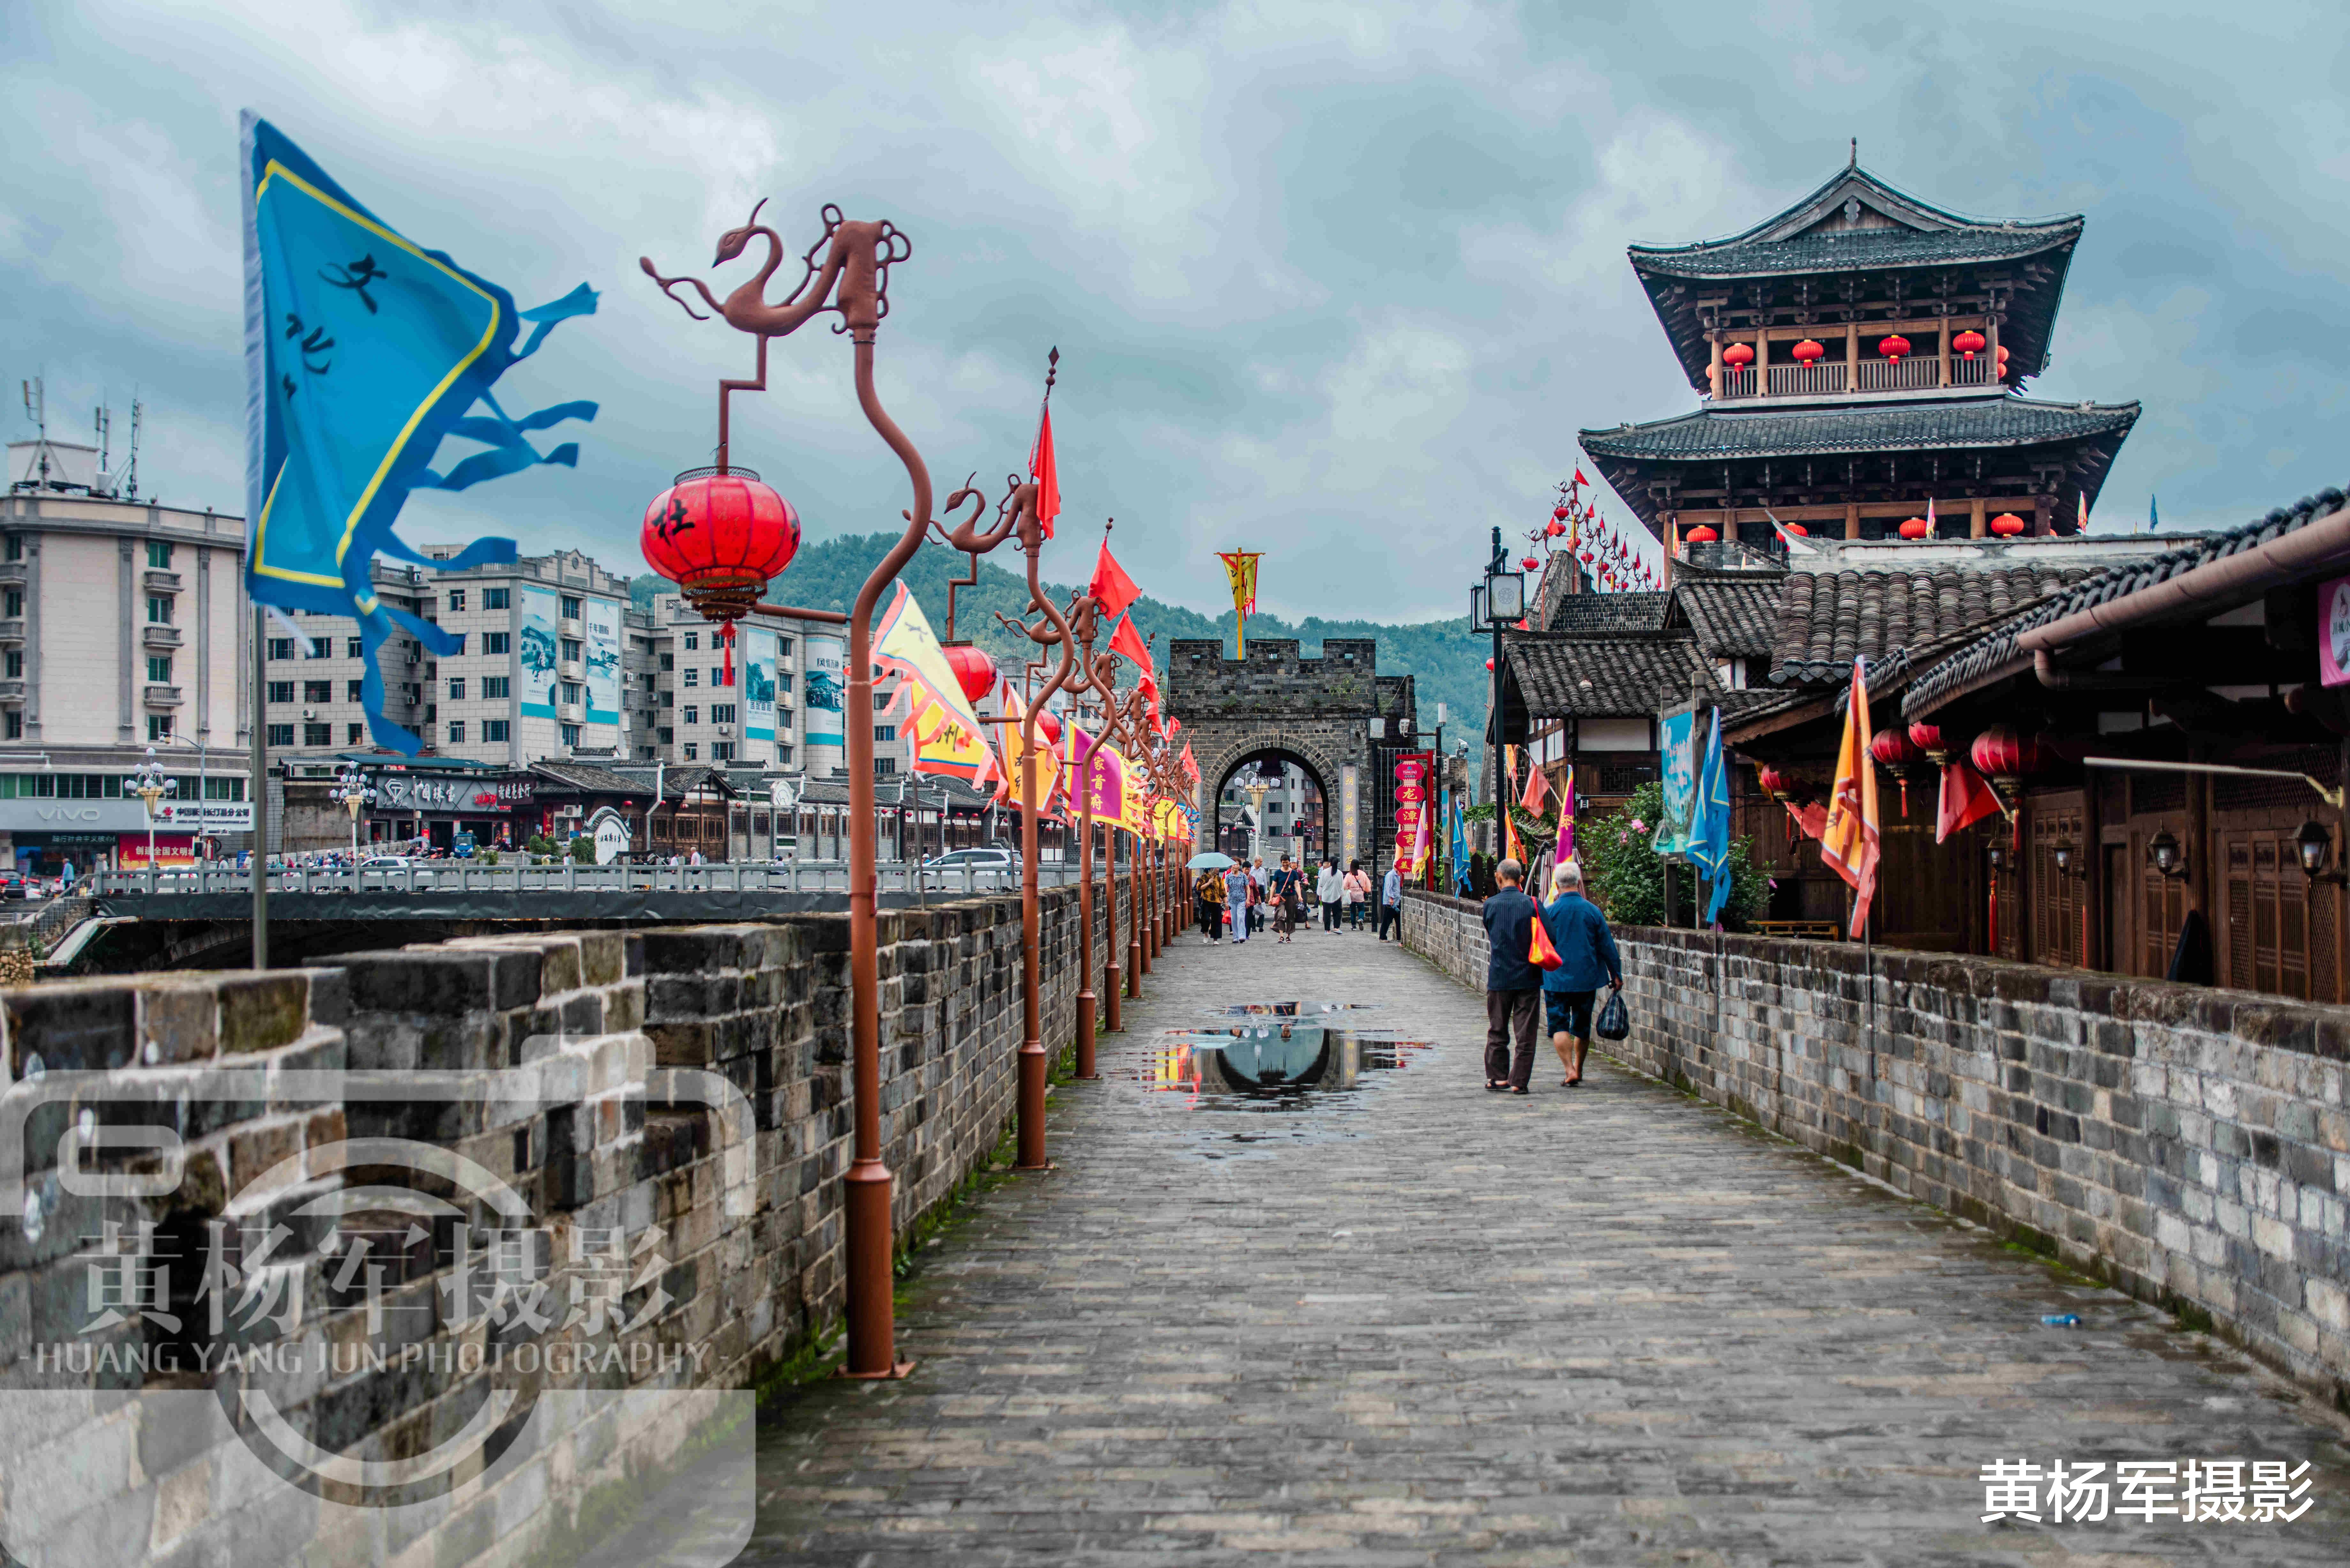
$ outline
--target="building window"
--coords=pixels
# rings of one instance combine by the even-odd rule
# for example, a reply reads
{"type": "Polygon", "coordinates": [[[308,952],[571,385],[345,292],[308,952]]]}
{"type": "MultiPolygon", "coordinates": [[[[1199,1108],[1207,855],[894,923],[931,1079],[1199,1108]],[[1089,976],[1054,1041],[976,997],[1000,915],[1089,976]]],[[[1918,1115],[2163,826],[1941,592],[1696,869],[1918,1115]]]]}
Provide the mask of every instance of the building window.
{"type": "Polygon", "coordinates": [[[481,697],[484,700],[506,700],[509,694],[510,677],[484,677],[481,681],[481,697]]]}
{"type": "MultiPolygon", "coordinates": [[[[146,619],[149,624],[162,625],[172,625],[173,599],[170,597],[151,595],[146,597],[146,619]]],[[[21,603],[20,596],[12,595],[11,598],[16,598],[21,603]]]]}
{"type": "Polygon", "coordinates": [[[793,763],[794,750],[791,746],[778,745],[776,749],[776,763],[781,766],[788,766],[793,763]]]}
{"type": "Polygon", "coordinates": [[[664,745],[674,743],[674,729],[668,727],[660,727],[657,732],[659,742],[664,745]]]}
{"type": "Polygon", "coordinates": [[[793,691],[793,674],[789,672],[778,672],[775,677],[778,692],[787,694],[793,691]]]}
{"type": "Polygon", "coordinates": [[[894,774],[896,771],[896,763],[893,758],[877,758],[874,762],[876,775],[894,774]]]}
{"type": "Polygon", "coordinates": [[[9,618],[21,618],[25,612],[25,597],[22,589],[10,588],[5,591],[5,597],[0,597],[0,612],[9,618]]]}
{"type": "Polygon", "coordinates": [[[450,701],[455,701],[466,700],[466,680],[463,678],[452,678],[448,681],[450,701]]]}
{"type": "Polygon", "coordinates": [[[266,682],[266,699],[269,703],[292,703],[295,700],[296,683],[290,680],[266,682]]]}
{"type": "Polygon", "coordinates": [[[20,561],[26,558],[22,535],[11,534],[5,536],[5,560],[11,562],[20,561]]]}
{"type": "Polygon", "coordinates": [[[709,684],[713,687],[719,687],[729,684],[725,680],[725,673],[723,666],[716,666],[709,668],[709,684]]]}
{"type": "Polygon", "coordinates": [[[664,691],[660,693],[660,705],[664,708],[673,708],[676,704],[676,692],[672,691],[664,691]]]}
{"type": "Polygon", "coordinates": [[[346,701],[355,703],[364,701],[364,679],[352,679],[346,681],[346,701]]]}
{"type": "Polygon", "coordinates": [[[266,726],[265,744],[272,747],[290,747],[294,744],[295,728],[291,723],[271,724],[266,726]]]}
{"type": "Polygon", "coordinates": [[[734,749],[731,742],[716,742],[711,745],[711,759],[714,762],[725,762],[733,760],[734,749]]]}
{"type": "Polygon", "coordinates": [[[580,640],[567,638],[559,639],[559,658],[566,662],[578,662],[583,656],[583,647],[580,640]]]}
{"type": "Polygon", "coordinates": [[[687,632],[682,635],[681,646],[685,651],[696,651],[699,648],[699,634],[694,632],[687,632]]]}
{"type": "Polygon", "coordinates": [[[639,746],[637,750],[637,755],[639,760],[657,760],[657,748],[650,746],[639,746]]]}
{"type": "Polygon", "coordinates": [[[730,703],[725,704],[712,704],[710,708],[710,719],[712,723],[730,724],[736,722],[736,705],[730,703]]]}
{"type": "Polygon", "coordinates": [[[326,748],[332,745],[332,728],[329,723],[312,722],[304,724],[304,742],[305,747],[326,748]]]}
{"type": "Polygon", "coordinates": [[[560,683],[560,701],[566,704],[575,704],[581,701],[581,686],[578,682],[565,681],[560,683]]]}
{"type": "Polygon", "coordinates": [[[492,631],[484,633],[481,650],[484,655],[504,655],[509,652],[509,634],[505,632],[492,631]]]}
{"type": "Polygon", "coordinates": [[[500,610],[508,608],[510,604],[509,589],[503,587],[490,587],[484,589],[483,597],[483,607],[486,610],[500,610]]]}
{"type": "Polygon", "coordinates": [[[699,684],[699,670],[691,667],[682,671],[682,684],[687,687],[693,687],[699,684]]]}
{"type": "Polygon", "coordinates": [[[317,637],[310,639],[310,648],[308,657],[315,659],[332,659],[334,642],[332,637],[317,637]]]}
{"type": "Polygon", "coordinates": [[[565,595],[559,597],[559,613],[562,619],[576,620],[581,618],[582,611],[582,602],[579,597],[565,595]]]}
{"type": "Polygon", "coordinates": [[[504,720],[487,720],[483,722],[483,738],[485,742],[504,743],[509,740],[509,722],[504,720]]]}
{"type": "Polygon", "coordinates": [[[324,704],[332,702],[332,682],[328,680],[306,680],[303,684],[303,699],[307,704],[324,704]]]}
{"type": "Polygon", "coordinates": [[[682,748],[684,760],[691,762],[698,759],[698,748],[695,743],[688,742],[682,748]]]}
{"type": "Polygon", "coordinates": [[[7,650],[5,656],[5,664],[0,666],[5,669],[5,676],[12,679],[21,679],[24,674],[24,656],[21,650],[7,650]]]}
{"type": "Polygon", "coordinates": [[[447,609],[452,612],[463,612],[466,607],[466,591],[461,588],[450,590],[446,597],[447,609]]]}
{"type": "Polygon", "coordinates": [[[149,540],[146,545],[147,564],[151,569],[170,569],[172,560],[173,547],[170,542],[159,540],[149,540]]]}
{"type": "Polygon", "coordinates": [[[24,737],[24,714],[22,709],[9,709],[5,713],[5,735],[7,740],[18,740],[24,737]]]}
{"type": "Polygon", "coordinates": [[[288,638],[274,638],[267,640],[266,658],[273,661],[293,660],[296,656],[295,639],[288,638]]]}
{"type": "Polygon", "coordinates": [[[347,725],[347,745],[356,746],[363,742],[365,736],[365,725],[361,722],[353,722],[347,725]]]}
{"type": "Polygon", "coordinates": [[[454,646],[448,650],[447,657],[463,657],[465,652],[466,634],[460,633],[453,636],[454,646]]]}
{"type": "Polygon", "coordinates": [[[364,639],[358,637],[352,637],[346,639],[346,658],[359,659],[365,657],[364,639]]]}
{"type": "Polygon", "coordinates": [[[896,726],[878,724],[874,728],[874,734],[876,742],[894,742],[896,738],[896,726]]]}
{"type": "MultiPolygon", "coordinates": [[[[150,683],[166,685],[171,684],[172,661],[170,656],[150,655],[147,659],[147,679],[150,683]]],[[[20,656],[11,653],[12,666],[8,673],[20,676],[22,669],[15,667],[20,656]]]]}
{"type": "Polygon", "coordinates": [[[452,721],[447,727],[447,741],[452,744],[462,744],[465,742],[466,735],[466,726],[464,721],[452,721]]]}
{"type": "Polygon", "coordinates": [[[564,723],[559,726],[562,745],[567,748],[576,748],[580,744],[581,735],[581,727],[576,723],[564,723]]]}
{"type": "Polygon", "coordinates": [[[780,637],[778,640],[778,649],[780,657],[790,657],[794,654],[795,643],[795,639],[788,637],[780,637]]]}
{"type": "Polygon", "coordinates": [[[688,724],[694,724],[699,722],[699,708],[691,704],[683,709],[683,722],[688,724]]]}

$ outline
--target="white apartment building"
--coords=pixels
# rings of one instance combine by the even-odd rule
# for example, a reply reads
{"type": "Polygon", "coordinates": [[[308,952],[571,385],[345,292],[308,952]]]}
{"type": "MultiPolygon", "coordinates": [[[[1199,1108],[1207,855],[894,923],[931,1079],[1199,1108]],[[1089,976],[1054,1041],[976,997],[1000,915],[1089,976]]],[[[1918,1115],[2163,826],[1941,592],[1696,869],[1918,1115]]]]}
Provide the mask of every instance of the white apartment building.
{"type": "MultiPolygon", "coordinates": [[[[464,639],[462,650],[439,659],[432,680],[431,742],[440,753],[508,768],[551,758],[578,757],[625,760],[631,756],[629,711],[623,701],[624,625],[629,614],[629,583],[576,549],[505,564],[434,574],[428,579],[435,599],[426,618],[464,639]]],[[[423,553],[443,558],[455,554],[457,546],[426,546],[423,553]]]]}
{"type": "Polygon", "coordinates": [[[185,859],[200,829],[233,846],[251,828],[244,778],[249,741],[249,609],[242,590],[243,519],[138,499],[101,467],[98,449],[46,440],[8,445],[6,490],[0,497],[0,866],[53,873],[69,860],[78,868],[145,858],[149,821],[144,803],[120,787],[151,744],[178,786],[155,825],[158,860],[185,859]]]}
{"type": "MultiPolygon", "coordinates": [[[[830,623],[759,618],[740,623],[734,655],[734,685],[724,684],[726,659],[715,626],[706,622],[676,593],[654,597],[650,611],[630,618],[627,677],[635,759],[684,763],[755,764],[822,781],[845,765],[846,628],[830,623]]],[[[886,678],[877,685],[871,715],[878,773],[910,772],[910,740],[889,711],[897,682],[886,678]]]]}

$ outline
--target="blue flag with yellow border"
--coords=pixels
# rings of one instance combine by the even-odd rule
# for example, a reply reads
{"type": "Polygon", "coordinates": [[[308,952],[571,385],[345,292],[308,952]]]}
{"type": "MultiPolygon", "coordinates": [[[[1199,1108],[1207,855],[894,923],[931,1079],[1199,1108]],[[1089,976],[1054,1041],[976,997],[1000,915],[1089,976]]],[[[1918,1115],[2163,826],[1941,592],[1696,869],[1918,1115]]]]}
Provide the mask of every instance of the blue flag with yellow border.
{"type": "Polygon", "coordinates": [[[1715,923],[1730,892],[1731,879],[1728,869],[1731,808],[1721,742],[1721,715],[1719,708],[1713,710],[1709,741],[1700,772],[1688,855],[1710,883],[1710,896],[1701,924],[1715,923]]]}
{"type": "Polygon", "coordinates": [[[386,716],[377,651],[390,636],[408,634],[437,657],[460,651],[460,638],[377,599],[370,580],[377,554],[450,571],[515,558],[513,540],[484,537],[450,560],[431,560],[400,542],[393,525],[410,492],[420,487],[455,490],[544,462],[576,467],[576,442],[540,453],[527,436],[570,419],[592,420],[597,404],[572,400],[513,419],[490,391],[502,373],[535,351],[557,321],[595,311],[597,296],[585,284],[554,303],[524,312],[506,290],[407,239],[373,215],[270,124],[247,112],[241,122],[248,413],[246,588],[256,604],[356,618],[366,654],[363,701],[376,742],[412,755],[420,740],[386,716]],[[440,473],[431,468],[443,438],[454,435],[483,446],[440,473]]]}

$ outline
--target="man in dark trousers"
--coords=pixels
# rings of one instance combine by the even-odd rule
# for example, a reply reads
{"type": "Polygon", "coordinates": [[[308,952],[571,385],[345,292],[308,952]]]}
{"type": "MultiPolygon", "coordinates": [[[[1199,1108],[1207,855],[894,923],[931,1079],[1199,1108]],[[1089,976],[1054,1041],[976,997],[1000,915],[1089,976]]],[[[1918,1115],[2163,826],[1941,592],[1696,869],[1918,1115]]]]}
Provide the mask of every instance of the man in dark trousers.
{"type": "Polygon", "coordinates": [[[1533,925],[1539,909],[1522,888],[1523,870],[1518,860],[1505,857],[1494,870],[1499,890],[1482,903],[1482,918],[1490,946],[1487,986],[1488,1030],[1486,1051],[1486,1086],[1489,1091],[1528,1095],[1541,1012],[1544,971],[1529,959],[1533,925]]]}

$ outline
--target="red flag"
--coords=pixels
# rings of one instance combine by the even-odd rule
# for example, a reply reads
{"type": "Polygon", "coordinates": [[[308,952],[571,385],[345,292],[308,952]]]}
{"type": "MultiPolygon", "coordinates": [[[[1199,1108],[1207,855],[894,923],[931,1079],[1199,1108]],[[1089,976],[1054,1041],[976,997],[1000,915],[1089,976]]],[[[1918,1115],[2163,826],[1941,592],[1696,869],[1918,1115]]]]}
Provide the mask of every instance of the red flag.
{"type": "Polygon", "coordinates": [[[1578,467],[1575,472],[1575,482],[1578,486],[1591,483],[1578,467]]]}
{"type": "Polygon", "coordinates": [[[1062,507],[1048,406],[1044,412],[1037,439],[1031,456],[1031,478],[1038,484],[1037,507],[1044,535],[1047,539],[1054,537],[1054,521],[1062,507]]]}
{"type": "Polygon", "coordinates": [[[1149,683],[1155,686],[1155,670],[1147,648],[1131,618],[1128,617],[1120,621],[1110,640],[1109,647],[1112,651],[1127,658],[1150,679],[1149,683]]]}
{"type": "Polygon", "coordinates": [[[1965,760],[1955,760],[1942,768],[1936,840],[1938,844],[1975,823],[2002,810],[1992,789],[1965,760]]]}
{"type": "Polygon", "coordinates": [[[1087,593],[1099,604],[1101,614],[1113,619],[1125,614],[1126,610],[1139,595],[1139,588],[1113,558],[1105,537],[1087,593]]]}
{"type": "Polygon", "coordinates": [[[1546,797],[1548,786],[1546,777],[1540,767],[1534,766],[1529,768],[1528,781],[1518,805],[1531,815],[1540,815],[1546,797]]]}

